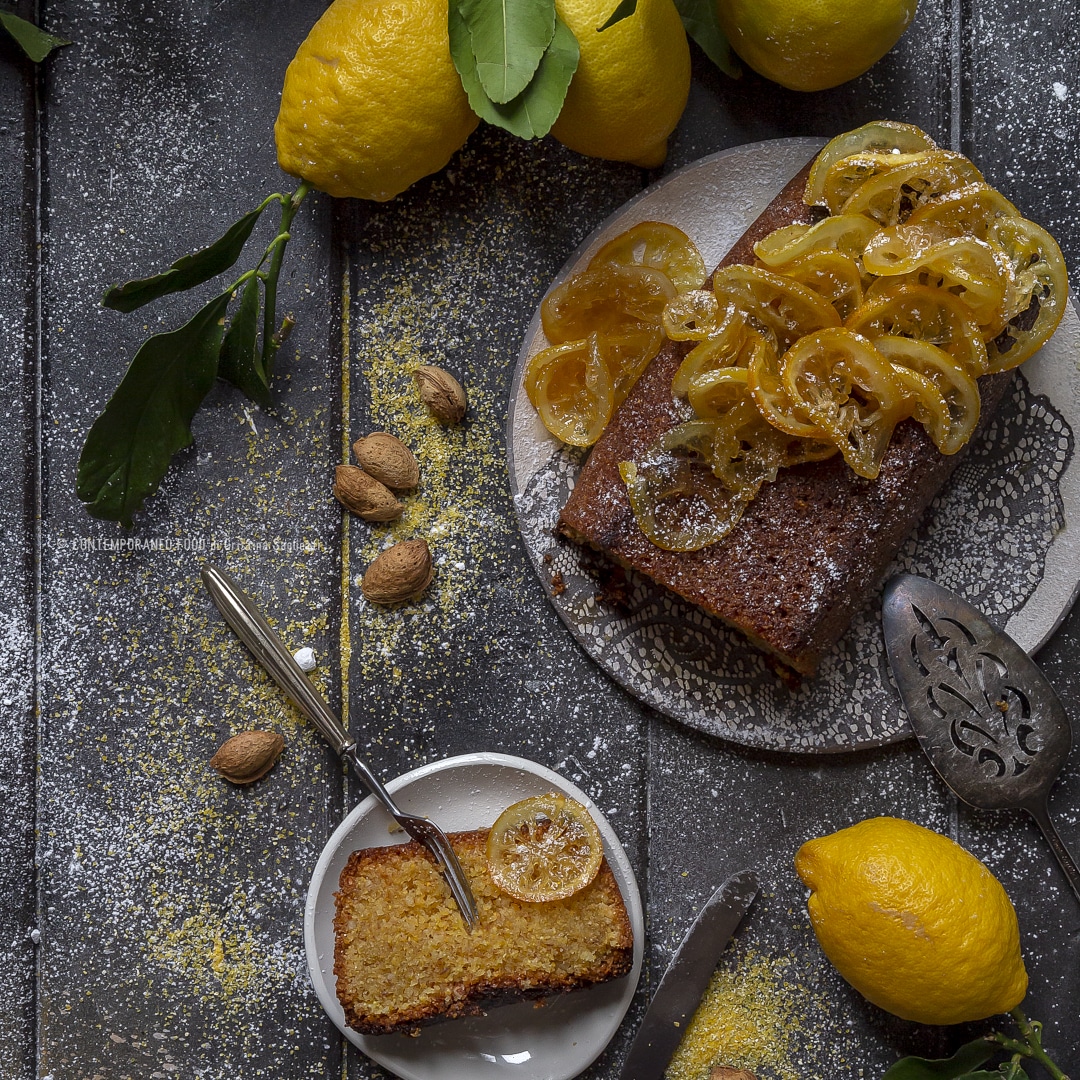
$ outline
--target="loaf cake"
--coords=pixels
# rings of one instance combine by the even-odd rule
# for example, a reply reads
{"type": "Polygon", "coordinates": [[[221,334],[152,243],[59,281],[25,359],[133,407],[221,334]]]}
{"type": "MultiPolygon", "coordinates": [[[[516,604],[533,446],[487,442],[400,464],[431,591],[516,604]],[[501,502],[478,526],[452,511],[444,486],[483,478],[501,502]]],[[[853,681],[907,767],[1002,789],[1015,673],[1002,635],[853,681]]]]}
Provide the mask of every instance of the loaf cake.
{"type": "MultiPolygon", "coordinates": [[[[784,469],[752,499],[736,527],[720,541],[693,552],[673,552],[654,546],[637,525],[619,470],[619,462],[639,459],[682,419],[671,391],[672,378],[693,342],[668,341],[622,404],[591,451],[558,522],[563,536],[597,549],[619,565],[642,574],[728,623],[800,676],[813,674],[823,656],[842,635],[858,607],[964,455],[942,456],[921,425],[910,419],[898,424],[876,480],[856,476],[840,455],[784,469]]],[[[754,262],[753,244],[781,225],[814,221],[819,214],[802,201],[809,165],[786,186],[727,255],[720,266],[754,262]]],[[[988,423],[1012,377],[1006,373],[981,378],[982,428],[988,423]]]]}
{"type": "Polygon", "coordinates": [[[632,966],[633,932],[616,880],[605,859],[592,883],[566,899],[541,903],[520,903],[501,891],[491,879],[485,857],[488,829],[450,834],[449,839],[470,881],[479,909],[479,926],[470,934],[429,851],[416,842],[353,851],[342,874],[336,896],[334,969],[338,998],[350,1027],[364,1034],[414,1033],[422,1024],[485,1012],[489,1006],[553,995],[625,976],[632,966]]]}

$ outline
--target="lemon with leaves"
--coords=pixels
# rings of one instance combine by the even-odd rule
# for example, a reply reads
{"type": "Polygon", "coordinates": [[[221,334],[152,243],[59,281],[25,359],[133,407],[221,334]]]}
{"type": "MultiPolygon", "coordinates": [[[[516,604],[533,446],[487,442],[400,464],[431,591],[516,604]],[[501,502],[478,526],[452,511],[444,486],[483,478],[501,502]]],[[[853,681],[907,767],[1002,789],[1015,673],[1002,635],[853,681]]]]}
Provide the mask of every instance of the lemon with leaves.
{"type": "Polygon", "coordinates": [[[985,866],[952,840],[905,820],[880,816],[804,844],[794,860],[799,877],[811,890],[808,905],[813,928],[825,954],[844,978],[871,1002],[903,1019],[937,1025],[974,1021],[1014,1009],[1025,996],[1028,981],[1020,951],[1016,913],[1002,886],[985,866]]]}
{"type": "Polygon", "coordinates": [[[556,0],[556,11],[576,37],[581,55],[561,111],[550,132],[564,145],[584,155],[628,162],[647,168],[659,167],[666,157],[668,138],[685,110],[690,84],[690,55],[685,30],[672,0],[638,0],[635,13],[603,31],[599,30],[615,8],[611,0],[556,0]]]}
{"type": "Polygon", "coordinates": [[[442,168],[475,128],[479,120],[470,108],[449,52],[447,0],[335,0],[314,26],[287,69],[275,131],[279,164],[286,172],[303,179],[331,195],[385,201],[397,195],[419,179],[442,168]]]}
{"type": "Polygon", "coordinates": [[[720,25],[735,52],[755,71],[787,88],[804,91],[817,91],[839,85],[865,72],[895,45],[914,17],[918,0],[800,0],[716,0],[720,25]]]}

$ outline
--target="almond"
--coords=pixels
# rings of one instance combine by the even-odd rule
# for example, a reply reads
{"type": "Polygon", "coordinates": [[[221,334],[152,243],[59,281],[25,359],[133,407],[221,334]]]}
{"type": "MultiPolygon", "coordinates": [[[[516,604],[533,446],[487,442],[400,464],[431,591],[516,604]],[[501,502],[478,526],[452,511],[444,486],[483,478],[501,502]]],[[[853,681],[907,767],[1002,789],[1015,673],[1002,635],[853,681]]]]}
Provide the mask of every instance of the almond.
{"type": "Polygon", "coordinates": [[[400,542],[382,552],[370,565],[364,575],[361,584],[362,592],[367,599],[378,604],[393,604],[415,599],[420,596],[432,581],[434,571],[431,553],[427,543],[420,538],[400,542]]]}
{"type": "Polygon", "coordinates": [[[353,445],[353,450],[359,464],[367,473],[390,488],[397,490],[406,490],[416,487],[419,481],[419,468],[417,460],[407,446],[394,436],[386,432],[374,432],[358,440],[353,445]]]}
{"type": "Polygon", "coordinates": [[[453,425],[461,421],[466,411],[467,401],[464,390],[459,382],[445,370],[430,364],[418,368],[413,373],[418,385],[421,399],[435,418],[443,425],[453,425]]]}
{"type": "Polygon", "coordinates": [[[284,739],[280,734],[266,731],[251,730],[240,733],[227,740],[211,758],[210,765],[226,780],[237,785],[251,784],[263,776],[273,767],[284,747],[284,739]]]}
{"type": "Polygon", "coordinates": [[[401,516],[404,507],[386,485],[357,466],[339,464],[336,468],[333,489],[334,496],[350,511],[371,522],[384,522],[394,520],[401,516]]]}

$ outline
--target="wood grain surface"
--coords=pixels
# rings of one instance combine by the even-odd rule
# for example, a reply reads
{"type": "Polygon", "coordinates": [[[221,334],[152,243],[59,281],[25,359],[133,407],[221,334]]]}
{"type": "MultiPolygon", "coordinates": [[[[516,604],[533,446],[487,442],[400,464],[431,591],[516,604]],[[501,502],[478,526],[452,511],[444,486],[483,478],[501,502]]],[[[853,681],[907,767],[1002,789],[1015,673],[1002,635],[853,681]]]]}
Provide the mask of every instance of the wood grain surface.
{"type": "MultiPolygon", "coordinates": [[[[199,302],[185,293],[124,316],[99,306],[104,286],[147,273],[210,241],[267,194],[296,186],[276,168],[272,131],[284,66],[325,5],[322,1],[46,0],[18,9],[74,43],[36,69],[0,39],[0,387],[7,424],[0,494],[3,545],[0,770],[0,986],[0,1078],[71,1080],[381,1077],[387,1074],[346,1044],[319,1008],[306,974],[301,925],[307,881],[329,833],[362,794],[221,622],[197,578],[207,558],[228,568],[254,595],[290,645],[316,650],[316,679],[383,777],[453,754],[482,750],[515,753],[550,766],[590,793],[627,846],[647,904],[647,969],[627,1021],[586,1077],[614,1077],[646,1001],[698,907],[729,872],[756,868],[764,890],[721,963],[754,979],[757,1007],[775,1021],[760,1080],[879,1076],[903,1052],[943,1053],[986,1026],[928,1030],[872,1008],[827,963],[815,942],[791,859],[802,841],[878,813],[907,817],[955,837],[999,875],[1017,905],[1031,985],[1026,1011],[1046,1024],[1045,1043],[1067,1069],[1080,1070],[1080,911],[1032,824],[1019,815],[979,813],[956,805],[913,743],[821,761],[746,751],[680,728],[623,693],[578,649],[549,605],[521,547],[507,485],[504,427],[510,377],[527,324],[555,271],[598,222],[663,173],[725,147],[786,135],[830,135],[875,117],[906,119],[972,156],[990,180],[1059,239],[1075,283],[1080,260],[1077,202],[1080,11],[1073,1],[1041,13],[1017,0],[926,0],[897,48],[859,80],[812,96],[786,91],[748,72],[732,82],[695,50],[691,100],[661,173],[579,157],[549,139],[529,145],[482,125],[445,170],[384,205],[309,198],[295,221],[279,303],[298,323],[279,359],[272,408],[260,410],[220,383],[195,421],[195,437],[130,532],[87,517],[74,494],[74,468],[86,432],[146,334],[182,323],[199,302]],[[372,429],[393,430],[418,452],[424,477],[401,522],[387,529],[343,518],[329,487],[352,438],[372,429]],[[425,602],[389,611],[363,603],[358,577],[389,538],[426,535],[436,556],[436,581],[425,602]],[[222,740],[248,727],[282,732],[287,747],[275,770],[252,788],[229,788],[207,765],[222,740]],[[471,411],[462,427],[439,429],[410,394],[409,368],[419,361],[445,366],[467,386],[471,411]]],[[[1039,658],[1072,714],[1080,714],[1080,617],[1069,617],[1039,658]]],[[[1080,752],[1075,752],[1050,804],[1066,841],[1080,850],[1080,752]]]]}

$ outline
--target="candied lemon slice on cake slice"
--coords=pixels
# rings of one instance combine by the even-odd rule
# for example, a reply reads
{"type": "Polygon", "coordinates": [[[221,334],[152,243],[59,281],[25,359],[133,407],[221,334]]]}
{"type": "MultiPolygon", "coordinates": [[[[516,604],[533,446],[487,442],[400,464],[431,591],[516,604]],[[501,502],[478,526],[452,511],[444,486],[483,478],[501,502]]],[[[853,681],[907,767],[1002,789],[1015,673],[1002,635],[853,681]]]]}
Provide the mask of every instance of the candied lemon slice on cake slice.
{"type": "Polygon", "coordinates": [[[583,805],[565,794],[550,793],[521,800],[504,810],[490,830],[487,842],[486,861],[493,880],[498,887],[515,899],[527,902],[544,902],[566,898],[589,885],[599,871],[603,857],[603,841],[597,825],[583,805]]]}

